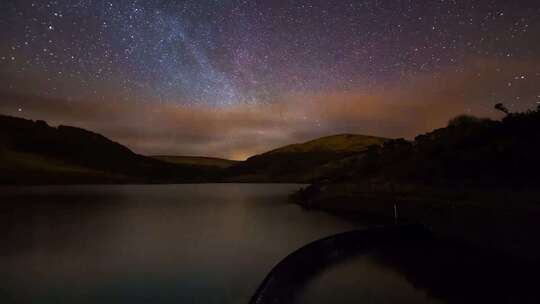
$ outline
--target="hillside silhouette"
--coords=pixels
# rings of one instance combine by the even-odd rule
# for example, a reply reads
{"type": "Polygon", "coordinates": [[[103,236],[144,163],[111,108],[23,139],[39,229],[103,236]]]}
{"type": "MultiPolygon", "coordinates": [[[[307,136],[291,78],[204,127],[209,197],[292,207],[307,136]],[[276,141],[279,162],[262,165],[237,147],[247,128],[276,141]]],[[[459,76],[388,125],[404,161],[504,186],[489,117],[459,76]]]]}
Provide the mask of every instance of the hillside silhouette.
{"type": "Polygon", "coordinates": [[[175,164],[186,165],[206,166],[210,167],[214,167],[218,168],[223,169],[229,168],[239,163],[240,161],[231,160],[219,158],[212,157],[190,156],[184,156],[156,155],[151,157],[158,160],[175,164]]]}
{"type": "Polygon", "coordinates": [[[522,113],[511,113],[499,103],[495,108],[506,115],[499,121],[463,115],[452,119],[447,126],[418,136],[411,141],[361,135],[345,134],[324,137],[303,143],[284,146],[239,162],[206,157],[164,156],[147,157],[139,155],[99,134],[78,128],[66,126],[52,127],[43,121],[35,121],[0,115],[0,183],[144,182],[162,183],[175,182],[292,182],[315,183],[307,193],[317,193],[317,189],[325,186],[346,183],[379,188],[388,191],[407,185],[413,192],[428,188],[456,189],[497,186],[531,187],[540,180],[540,161],[537,157],[540,153],[540,110],[536,109],[522,113]]]}
{"type": "Polygon", "coordinates": [[[380,182],[407,183],[414,183],[431,186],[460,185],[467,186],[498,185],[533,185],[540,180],[540,112],[540,106],[536,109],[521,113],[510,113],[500,104],[495,108],[507,114],[502,120],[498,121],[463,115],[452,119],[447,126],[418,136],[412,141],[401,139],[389,140],[378,146],[373,146],[349,168],[326,178],[335,182],[376,180],[380,182]]]}
{"type": "Polygon", "coordinates": [[[173,164],[136,154],[124,146],[110,140],[99,134],[78,128],[66,126],[52,127],[43,121],[34,121],[13,117],[0,115],[0,183],[16,184],[87,183],[119,183],[188,182],[214,178],[215,172],[214,167],[180,164],[173,164]]]}
{"type": "Polygon", "coordinates": [[[500,189],[520,189],[528,191],[536,190],[536,186],[540,179],[540,108],[521,113],[511,113],[501,104],[496,104],[495,109],[505,113],[505,117],[499,121],[477,118],[472,116],[462,115],[450,120],[447,126],[418,136],[412,141],[401,139],[386,140],[382,145],[373,145],[340,170],[335,170],[325,176],[306,190],[298,193],[298,200],[311,201],[325,195],[332,197],[330,188],[336,188],[335,195],[345,196],[351,194],[351,190],[339,189],[339,185],[352,185],[356,192],[369,193],[393,193],[401,192],[416,193],[434,191],[439,194],[472,191],[495,192],[500,189]]]}
{"type": "Polygon", "coordinates": [[[412,141],[401,139],[388,140],[379,146],[372,146],[365,152],[360,154],[346,167],[334,171],[291,196],[292,200],[307,208],[321,209],[349,217],[367,219],[383,219],[389,222],[418,222],[428,226],[437,233],[495,250],[501,250],[516,257],[539,261],[540,247],[537,241],[538,220],[540,203],[538,186],[540,175],[540,108],[521,113],[511,113],[502,105],[497,105],[496,110],[503,112],[505,117],[499,121],[466,116],[460,116],[451,120],[447,126],[418,136],[412,141]]]}
{"type": "Polygon", "coordinates": [[[175,183],[198,182],[311,182],[340,170],[365,152],[370,146],[382,144],[387,139],[371,136],[344,134],[325,137],[299,144],[288,145],[250,158],[243,162],[216,158],[189,156],[144,156],[134,153],[126,147],[99,134],[79,128],[68,126],[51,127],[44,121],[34,121],[15,117],[0,115],[0,184],[62,184],[85,183],[175,183]]]}
{"type": "Polygon", "coordinates": [[[298,144],[289,145],[258,155],[249,158],[245,161],[229,169],[227,173],[227,179],[234,181],[280,182],[312,182],[344,168],[359,155],[367,151],[368,147],[380,145],[388,139],[371,136],[347,134],[341,134],[321,138],[298,144]]]}

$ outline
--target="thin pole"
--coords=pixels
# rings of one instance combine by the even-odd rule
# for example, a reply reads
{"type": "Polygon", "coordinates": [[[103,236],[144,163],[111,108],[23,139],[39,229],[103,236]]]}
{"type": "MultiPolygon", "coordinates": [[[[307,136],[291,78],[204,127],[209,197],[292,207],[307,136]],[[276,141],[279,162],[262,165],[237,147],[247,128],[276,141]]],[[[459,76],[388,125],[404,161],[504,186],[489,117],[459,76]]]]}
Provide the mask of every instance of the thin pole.
{"type": "Polygon", "coordinates": [[[395,222],[397,225],[398,218],[398,214],[397,205],[395,202],[394,207],[394,216],[395,222]]]}

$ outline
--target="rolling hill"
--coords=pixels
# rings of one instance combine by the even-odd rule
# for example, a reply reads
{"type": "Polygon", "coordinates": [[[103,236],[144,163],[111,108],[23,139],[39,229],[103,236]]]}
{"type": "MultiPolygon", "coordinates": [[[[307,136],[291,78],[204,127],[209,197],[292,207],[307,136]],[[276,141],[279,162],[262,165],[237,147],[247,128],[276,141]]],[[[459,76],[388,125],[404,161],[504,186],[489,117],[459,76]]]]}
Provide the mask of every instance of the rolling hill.
{"type": "Polygon", "coordinates": [[[382,144],[386,139],[378,137],[364,135],[346,134],[338,134],[340,135],[335,135],[323,137],[306,142],[297,144],[293,144],[272,150],[263,154],[264,155],[280,153],[299,153],[322,152],[345,153],[364,152],[369,146],[382,144]]]}
{"type": "Polygon", "coordinates": [[[184,165],[194,165],[201,166],[216,167],[221,169],[225,169],[235,165],[241,161],[237,161],[219,158],[210,157],[188,156],[175,156],[161,155],[151,156],[151,157],[158,160],[170,163],[184,165]]]}
{"type": "Polygon", "coordinates": [[[344,134],[325,137],[303,143],[284,146],[259,155],[254,156],[243,162],[209,157],[181,156],[156,156],[148,157],[134,153],[126,147],[99,134],[79,128],[67,126],[51,127],[45,122],[0,115],[0,184],[65,184],[88,183],[170,183],[205,182],[311,182],[347,167],[356,162],[370,146],[379,146],[387,139],[371,136],[344,134]]]}
{"type": "Polygon", "coordinates": [[[52,127],[43,121],[35,121],[0,115],[0,184],[38,184],[93,183],[153,183],[198,181],[202,179],[215,178],[215,167],[183,164],[173,164],[136,154],[124,146],[110,140],[99,134],[78,128],[66,126],[52,127]]]}
{"type": "Polygon", "coordinates": [[[348,134],[341,134],[321,138],[298,144],[288,145],[250,158],[228,169],[228,180],[243,182],[251,181],[256,182],[310,182],[319,179],[333,171],[347,166],[350,162],[354,162],[357,157],[365,152],[371,146],[378,146],[384,143],[387,139],[378,137],[348,134]]]}

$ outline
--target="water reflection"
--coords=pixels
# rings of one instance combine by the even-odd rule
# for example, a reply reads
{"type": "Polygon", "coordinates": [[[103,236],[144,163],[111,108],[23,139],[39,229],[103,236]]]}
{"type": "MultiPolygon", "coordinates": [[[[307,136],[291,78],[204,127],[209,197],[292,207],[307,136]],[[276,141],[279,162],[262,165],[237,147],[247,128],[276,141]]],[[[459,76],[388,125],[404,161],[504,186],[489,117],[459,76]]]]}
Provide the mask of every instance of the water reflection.
{"type": "Polygon", "coordinates": [[[0,238],[0,278],[2,303],[57,303],[61,302],[92,303],[169,303],[245,303],[269,269],[289,252],[317,238],[354,228],[355,224],[318,212],[307,212],[286,202],[287,195],[300,186],[294,185],[171,185],[167,186],[105,186],[2,188],[0,192],[0,228],[4,232],[0,238]]]}
{"type": "MultiPolygon", "coordinates": [[[[303,210],[286,202],[287,195],[300,186],[296,185],[229,185],[91,186],[0,188],[0,303],[246,303],[272,267],[291,252],[319,238],[362,227],[321,212],[303,210]]],[[[401,243],[390,243],[373,248],[360,255],[319,270],[297,293],[297,303],[479,303],[539,303],[538,295],[533,294],[536,269],[490,252],[483,252],[454,242],[432,239],[427,242],[402,239],[401,243]]]]}

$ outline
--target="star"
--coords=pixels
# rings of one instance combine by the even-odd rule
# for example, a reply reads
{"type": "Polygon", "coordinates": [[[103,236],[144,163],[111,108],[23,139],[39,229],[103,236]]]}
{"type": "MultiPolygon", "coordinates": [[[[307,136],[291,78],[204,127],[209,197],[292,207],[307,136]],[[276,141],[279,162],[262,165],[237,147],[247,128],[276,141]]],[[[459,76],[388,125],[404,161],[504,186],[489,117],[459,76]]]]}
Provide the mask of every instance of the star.
{"type": "MultiPolygon", "coordinates": [[[[440,94],[432,97],[436,106],[444,108],[460,103],[459,109],[491,109],[494,100],[513,100],[517,108],[525,110],[536,101],[540,47],[540,2],[534,1],[473,0],[466,5],[453,1],[399,1],[353,0],[333,1],[313,0],[254,1],[236,0],[139,1],[129,0],[107,1],[23,1],[7,0],[0,3],[0,79],[9,93],[61,100],[71,99],[74,104],[88,102],[100,106],[121,101],[131,105],[163,105],[197,110],[204,108],[226,112],[232,109],[289,107],[298,121],[317,122],[312,124],[324,129],[325,121],[304,107],[290,104],[301,95],[313,107],[343,95],[360,95],[347,106],[370,108],[364,104],[374,99],[406,109],[423,107],[411,105],[417,81],[435,83],[430,89],[440,94]],[[444,95],[460,76],[461,86],[453,96],[444,95]],[[403,90],[400,100],[386,100],[388,94],[403,90]],[[472,96],[471,89],[483,88],[484,92],[472,96]],[[475,85],[467,83],[473,77],[475,85]]],[[[351,131],[336,121],[328,128],[351,131]]],[[[272,115],[272,110],[261,110],[260,115],[272,115]]]]}

